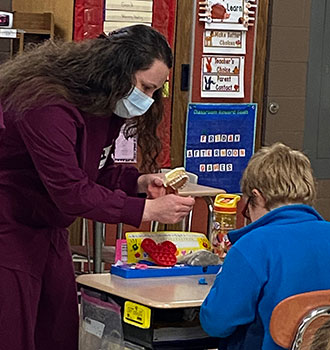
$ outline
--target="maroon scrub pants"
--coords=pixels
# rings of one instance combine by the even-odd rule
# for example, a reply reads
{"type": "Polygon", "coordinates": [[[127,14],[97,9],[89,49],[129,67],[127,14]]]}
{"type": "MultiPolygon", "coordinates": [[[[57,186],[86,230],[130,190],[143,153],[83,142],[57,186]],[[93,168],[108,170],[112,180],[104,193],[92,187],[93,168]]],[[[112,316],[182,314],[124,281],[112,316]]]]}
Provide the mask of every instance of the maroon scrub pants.
{"type": "Polygon", "coordinates": [[[72,260],[68,245],[62,242],[56,249],[51,243],[47,260],[42,277],[38,278],[26,272],[0,266],[0,350],[78,350],[78,327],[79,323],[76,287],[72,260]]]}

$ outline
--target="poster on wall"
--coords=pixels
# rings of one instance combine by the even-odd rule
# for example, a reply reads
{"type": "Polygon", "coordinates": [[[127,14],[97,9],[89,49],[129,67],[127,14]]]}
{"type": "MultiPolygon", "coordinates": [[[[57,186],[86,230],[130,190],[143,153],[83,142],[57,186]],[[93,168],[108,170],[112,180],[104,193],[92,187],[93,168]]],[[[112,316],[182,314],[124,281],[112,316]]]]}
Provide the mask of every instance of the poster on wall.
{"type": "Polygon", "coordinates": [[[205,29],[213,29],[240,30],[247,31],[249,26],[254,25],[257,5],[257,0],[252,0],[248,1],[244,0],[205,0],[203,1],[199,1],[199,21],[205,22],[205,29]]]}
{"type": "Polygon", "coordinates": [[[107,33],[120,28],[136,24],[152,25],[152,16],[153,0],[134,0],[130,1],[122,0],[105,0],[105,19],[103,27],[105,33],[107,33]]]}
{"type": "Polygon", "coordinates": [[[203,53],[224,54],[239,54],[244,55],[246,52],[246,31],[215,30],[204,30],[203,34],[204,40],[203,49],[203,53]]]}
{"type": "Polygon", "coordinates": [[[186,130],[185,153],[184,161],[186,170],[198,175],[198,184],[224,189],[228,193],[240,193],[240,180],[243,172],[248,162],[254,151],[256,124],[257,108],[257,104],[217,104],[200,103],[196,104],[189,104],[187,115],[186,130]]]}
{"type": "Polygon", "coordinates": [[[210,55],[203,55],[202,58],[201,85],[201,97],[230,98],[244,98],[244,65],[245,57],[243,56],[210,55]]]}

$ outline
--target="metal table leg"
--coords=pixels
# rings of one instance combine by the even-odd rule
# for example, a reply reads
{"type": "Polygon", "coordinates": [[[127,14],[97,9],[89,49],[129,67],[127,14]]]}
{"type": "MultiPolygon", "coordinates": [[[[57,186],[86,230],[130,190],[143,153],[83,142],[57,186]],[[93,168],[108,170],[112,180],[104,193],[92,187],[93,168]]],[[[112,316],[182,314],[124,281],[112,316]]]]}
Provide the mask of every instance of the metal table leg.
{"type": "Polygon", "coordinates": [[[208,210],[208,214],[207,231],[207,235],[209,240],[211,240],[212,235],[213,221],[213,198],[210,196],[203,196],[204,199],[207,204],[208,210]]]}
{"type": "Polygon", "coordinates": [[[116,239],[123,239],[123,223],[118,223],[117,226],[116,239]]]}
{"type": "Polygon", "coordinates": [[[94,251],[93,268],[94,273],[101,273],[102,271],[102,252],[103,240],[103,236],[105,225],[104,223],[98,222],[93,222],[93,247],[94,251]]]}

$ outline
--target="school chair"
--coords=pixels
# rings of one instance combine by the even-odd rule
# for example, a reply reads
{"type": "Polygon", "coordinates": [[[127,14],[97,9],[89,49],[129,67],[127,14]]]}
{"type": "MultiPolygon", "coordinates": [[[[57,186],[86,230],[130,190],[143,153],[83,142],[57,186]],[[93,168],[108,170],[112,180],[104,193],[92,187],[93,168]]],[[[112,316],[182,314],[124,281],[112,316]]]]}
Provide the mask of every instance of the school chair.
{"type": "Polygon", "coordinates": [[[330,347],[330,290],[319,290],[295,295],[288,297],[277,304],[272,313],[270,324],[270,333],[275,343],[284,348],[292,350],[328,350],[330,347]]]}
{"type": "Polygon", "coordinates": [[[107,246],[103,244],[104,240],[105,242],[106,228],[105,224],[97,222],[93,222],[89,220],[82,218],[82,228],[81,245],[72,245],[71,248],[72,258],[74,263],[80,263],[80,269],[77,270],[76,273],[81,273],[85,272],[91,273],[95,268],[94,264],[96,263],[100,272],[104,270],[104,263],[113,264],[115,260],[115,247],[111,245],[112,246],[107,246]],[[97,229],[101,230],[101,234],[96,237],[103,242],[94,242],[92,247],[90,243],[91,239],[91,231],[95,229],[94,225],[98,225],[97,229]],[[95,253],[103,258],[99,261],[94,261],[94,256],[95,250],[102,250],[95,253]]]}

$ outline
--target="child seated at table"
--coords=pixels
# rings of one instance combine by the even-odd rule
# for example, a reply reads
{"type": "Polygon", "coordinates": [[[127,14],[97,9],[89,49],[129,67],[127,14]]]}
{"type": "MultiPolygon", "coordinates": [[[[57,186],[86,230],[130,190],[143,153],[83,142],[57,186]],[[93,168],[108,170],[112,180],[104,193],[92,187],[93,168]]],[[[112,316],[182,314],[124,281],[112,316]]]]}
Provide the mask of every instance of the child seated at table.
{"type": "Polygon", "coordinates": [[[201,325],[209,335],[220,338],[220,349],[269,350],[277,350],[282,349],[274,343],[269,331],[269,323],[273,309],[282,300],[291,295],[315,290],[330,289],[329,269],[328,265],[330,253],[330,223],[325,221],[312,207],[316,194],[311,165],[308,159],[303,153],[293,150],[279,142],[271,146],[260,149],[250,160],[241,180],[241,188],[246,204],[245,214],[252,223],[229,234],[229,238],[233,244],[226,257],[221,270],[218,274],[213,286],[201,307],[200,314],[201,325]]]}

